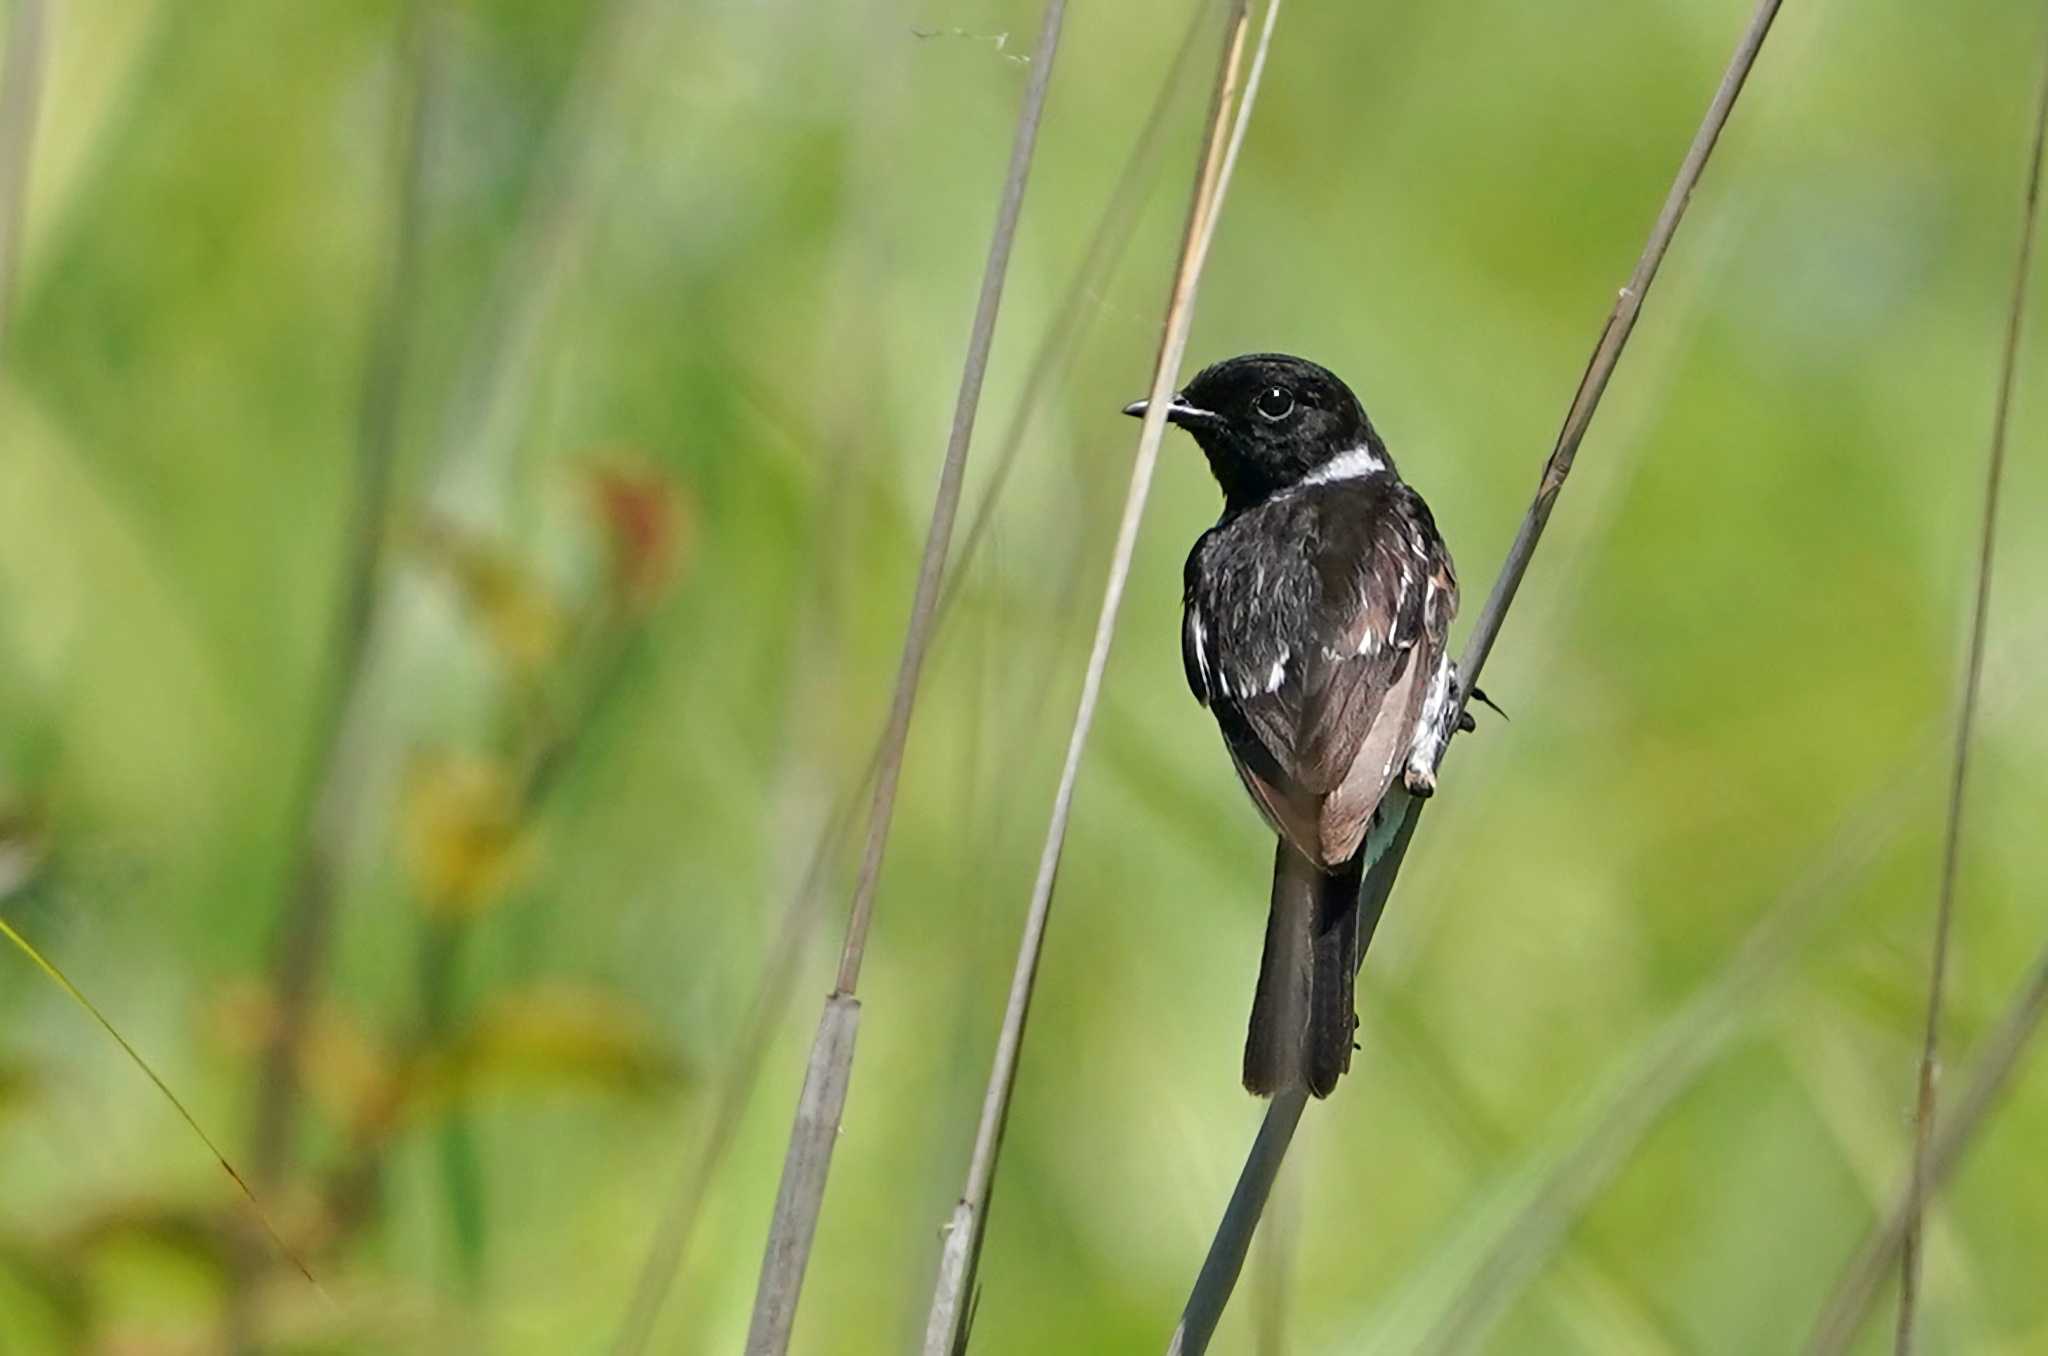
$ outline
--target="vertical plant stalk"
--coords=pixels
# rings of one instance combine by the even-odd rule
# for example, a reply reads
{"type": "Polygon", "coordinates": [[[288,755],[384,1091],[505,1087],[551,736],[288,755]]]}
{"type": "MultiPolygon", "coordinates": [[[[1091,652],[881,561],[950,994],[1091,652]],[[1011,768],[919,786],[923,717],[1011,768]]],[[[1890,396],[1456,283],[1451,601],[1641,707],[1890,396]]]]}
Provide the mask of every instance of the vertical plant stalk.
{"type": "MultiPolygon", "coordinates": [[[[1538,490],[1460,659],[1460,712],[1469,701],[1470,693],[1500,631],[1578,451],[1641,312],[1647,294],[1779,10],[1782,0],[1760,0],[1741,38],[1669,192],[1634,271],[1610,313],[1539,482],[1538,490]]],[[[1423,802],[1415,801],[1408,810],[1411,818],[1419,814],[1423,802]]]]}
{"type": "MultiPolygon", "coordinates": [[[[1783,0],[1759,0],[1732,56],[1666,198],[1634,270],[1611,309],[1540,478],[1538,488],[1459,661],[1458,712],[1463,711],[1502,626],[1579,449],[1640,314],[1646,296],[1772,26],[1783,0]]],[[[1240,1271],[1280,1157],[1284,1156],[1300,1113],[1278,1097],[1272,1103],[1238,1186],[1194,1287],[1170,1349],[1177,1356],[1198,1356],[1207,1346],[1240,1271]],[[1269,1171],[1262,1159],[1275,1160],[1269,1171]]],[[[1382,909],[1404,860],[1426,801],[1410,799],[1390,844],[1368,871],[1366,890],[1382,909]]]]}
{"type": "Polygon", "coordinates": [[[1048,0],[1033,55],[982,281],[880,755],[862,862],[856,882],[835,985],[820,1019],[787,1151],[746,1345],[749,1356],[778,1356],[787,1350],[849,1083],[860,1013],[856,993],[922,667],[930,643],[975,420],[1006,277],[1064,19],[1066,0],[1048,0]]]}
{"type": "MultiPolygon", "coordinates": [[[[402,382],[410,343],[427,146],[445,36],[442,0],[413,0],[405,15],[401,40],[409,50],[409,105],[399,122],[404,170],[394,217],[390,267],[380,301],[361,414],[357,505],[351,523],[352,556],[327,661],[330,682],[316,704],[312,750],[274,964],[279,1023],[265,1053],[257,1098],[252,1164],[260,1180],[274,1180],[287,1153],[294,1111],[297,1053],[327,952],[341,859],[360,807],[370,713],[365,692],[378,624],[378,570],[388,512],[402,382]]],[[[651,48],[644,35],[651,0],[613,0],[597,18],[532,193],[528,194],[509,261],[496,275],[493,304],[464,366],[429,480],[429,493],[443,493],[478,463],[517,374],[522,370],[588,214],[591,175],[586,167],[602,104],[630,75],[628,56],[651,48]]]]}
{"type": "Polygon", "coordinates": [[[1900,1290],[1894,1338],[1896,1356],[1906,1356],[1913,1350],[1922,1268],[1922,1228],[1929,1186],[1931,1144],[1937,1112],[1937,1079],[1942,1015],[1960,857],[1971,746],[1979,701],[1996,549],[1996,534],[2018,357],[2021,347],[2041,192],[2044,140],[2048,135],[2048,60],[2044,62],[2034,119],[2021,217],[2021,229],[2006,320],[1988,454],[1974,598],[1965,674],[1959,705],[1929,971],[1924,1030],[1918,1066],[1913,1148],[1905,1224],[1900,1250],[1900,1290]]]}
{"type": "MultiPolygon", "coordinates": [[[[1206,1351],[1240,1275],[1253,1239],[1307,1101],[1305,1090],[1294,1088],[1276,1095],[1271,1102],[1168,1347],[1168,1356],[1189,1356],[1206,1351]]],[[[1367,872],[1361,895],[1361,955],[1369,946],[1391,892],[1395,874],[1372,869],[1367,872]]],[[[1417,820],[1403,816],[1387,841],[1381,841],[1378,830],[1368,839],[1366,851],[1376,863],[1404,852],[1417,820]]]]}
{"type": "MultiPolygon", "coordinates": [[[[879,740],[864,770],[830,815],[797,886],[786,904],[708,1118],[708,1127],[651,1244],[613,1350],[614,1356],[639,1356],[651,1339],[654,1325],[693,1234],[705,1197],[755,1090],[768,1044],[784,1013],[801,952],[816,924],[825,868],[851,824],[853,798],[870,789],[882,754],[879,740]]],[[[1089,299],[1099,291],[1122,258],[1156,160],[1174,95],[1180,88],[1203,27],[1204,7],[1198,7],[1074,274],[1028,368],[1018,406],[995,453],[994,467],[947,572],[934,626],[943,627],[991,525],[1043,394],[1087,327],[1089,299]]]]}
{"type": "Polygon", "coordinates": [[[1001,496],[1016,466],[1037,405],[1035,396],[1047,388],[1060,369],[1070,362],[1094,312],[1084,303],[1104,287],[1123,257],[1153,178],[1168,115],[1190,69],[1209,15],[1209,3],[1196,4],[1174,58],[1118,176],[1116,185],[1065,293],[1063,304],[1036,351],[1021,387],[1024,394],[998,448],[989,481],[964,534],[939,607],[942,619],[969,577],[969,568],[991,528],[1001,496]]]}
{"type": "Polygon", "coordinates": [[[829,1173],[830,1149],[838,1134],[849,1085],[859,1019],[858,999],[836,992],[829,996],[816,1034],[794,1122],[774,1210],[746,1347],[747,1356],[786,1352],[829,1173]]]}
{"type": "MultiPolygon", "coordinates": [[[[517,756],[517,822],[535,825],[549,813],[551,799],[607,707],[617,700],[639,635],[594,638],[601,652],[587,687],[567,717],[538,737],[537,743],[517,756]]],[[[425,915],[416,954],[417,998],[409,1021],[388,1033],[387,1062],[394,1069],[417,1069],[456,1034],[459,1018],[456,977],[474,929],[474,919],[439,915],[420,902],[425,915]]],[[[359,1112],[339,1164],[328,1172],[323,1188],[329,1202],[325,1235],[330,1247],[343,1246],[366,1222],[386,1172],[386,1159],[393,1147],[392,1127],[404,1098],[386,1093],[375,1115],[359,1112]]],[[[473,1128],[457,1097],[445,1118],[455,1134],[442,1136],[438,1151],[456,1237],[468,1253],[458,1259],[474,1292],[486,1241],[483,1184],[473,1128]]],[[[585,630],[600,631],[633,624],[609,607],[585,630]]]]}
{"type": "Polygon", "coordinates": [[[284,1169],[296,1098],[298,1055],[306,1034],[315,982],[326,952],[339,864],[352,818],[352,780],[344,775],[349,732],[362,707],[361,689],[371,649],[392,486],[402,381],[411,344],[411,298],[416,288],[428,134],[439,63],[434,0],[423,0],[409,15],[404,36],[409,72],[396,125],[396,155],[400,184],[391,225],[387,271],[376,307],[372,345],[359,410],[354,502],[348,522],[342,592],[324,660],[329,677],[316,700],[308,784],[303,791],[288,901],[275,959],[277,1021],[263,1052],[251,1162],[258,1186],[273,1187],[284,1169]]]}
{"type": "Polygon", "coordinates": [[[1048,0],[1033,58],[978,301],[884,736],[860,871],[856,881],[834,992],[851,997],[856,993],[923,663],[930,644],[963,482],[965,466],[1009,263],[1064,17],[1065,0],[1048,0]]]}
{"type": "Polygon", "coordinates": [[[2048,1008],[2048,948],[2044,948],[1990,1038],[1952,1115],[1935,1129],[1925,1161],[1925,1177],[1909,1183],[1883,1221],[1874,1229],[1829,1298],[1808,1349],[1811,1356],[1837,1356],[1849,1348],[1868,1313],[1928,1193],[1942,1186],[1952,1175],[1975,1136],[1998,1103],[2048,1008]]]}
{"type": "MultiPolygon", "coordinates": [[[[486,1191],[475,1123],[460,1098],[452,1102],[435,1134],[436,1163],[454,1249],[456,1275],[464,1299],[474,1303],[481,1293],[487,1237],[486,1191]]],[[[443,1050],[456,1023],[456,980],[471,931],[471,920],[440,917],[425,918],[416,961],[418,972],[418,1026],[412,1040],[422,1054],[443,1050]]]]}
{"type": "MultiPolygon", "coordinates": [[[[400,122],[404,172],[362,408],[358,501],[350,535],[355,547],[328,658],[329,684],[316,703],[313,751],[273,967],[279,1017],[260,1078],[252,1160],[256,1173],[275,1178],[288,1151],[296,1091],[297,1053],[327,953],[341,860],[359,810],[368,762],[369,705],[364,689],[373,664],[378,621],[378,565],[382,552],[402,381],[410,339],[427,142],[446,37],[442,0],[412,0],[400,36],[411,57],[410,105],[400,122]]],[[[598,135],[601,107],[631,75],[629,58],[653,47],[646,39],[651,0],[612,0],[597,18],[553,131],[535,190],[527,196],[510,256],[494,282],[494,303],[467,358],[428,480],[430,496],[459,480],[478,463],[507,391],[525,365],[567,259],[579,243],[591,195],[588,148],[598,135]]]]}
{"type": "MultiPolygon", "coordinates": [[[[1186,349],[1198,284],[1228,181],[1255,100],[1256,84],[1248,81],[1242,101],[1236,99],[1249,21],[1249,4],[1239,0],[1231,6],[1229,23],[1149,393],[1149,399],[1083,683],[1054,800],[963,1191],[946,1227],[923,1348],[925,1356],[952,1356],[962,1348],[994,1172],[1000,1150],[1079,770],[1091,729],[1163,433],[1167,406],[1186,349]]],[[[1271,0],[1253,77],[1261,67],[1279,0],[1271,0]]]]}
{"type": "Polygon", "coordinates": [[[1169,1356],[1182,1356],[1205,1351],[1239,1277],[1254,1234],[1307,1101],[1306,1091],[1290,1087],[1273,1098],[1188,1302],[1167,1348],[1169,1356]]]}
{"type": "MultiPolygon", "coordinates": [[[[391,496],[403,376],[411,347],[412,296],[416,290],[427,149],[439,65],[437,0],[421,0],[408,11],[400,40],[408,69],[393,136],[399,184],[390,225],[387,269],[377,304],[358,415],[355,496],[346,530],[342,591],[322,663],[327,678],[315,698],[310,753],[292,838],[294,850],[272,966],[276,1017],[261,1054],[251,1145],[251,1176],[258,1191],[274,1191],[285,1172],[295,1117],[299,1063],[330,938],[339,871],[360,797],[356,730],[367,717],[363,682],[369,670],[391,496]]],[[[263,1258],[246,1246],[238,1248],[224,1329],[226,1350],[241,1351],[249,1347],[252,1289],[263,1258]]]]}
{"type": "Polygon", "coordinates": [[[7,31],[4,66],[0,66],[0,371],[4,369],[27,215],[26,211],[43,76],[45,15],[42,0],[15,0],[7,31]]]}

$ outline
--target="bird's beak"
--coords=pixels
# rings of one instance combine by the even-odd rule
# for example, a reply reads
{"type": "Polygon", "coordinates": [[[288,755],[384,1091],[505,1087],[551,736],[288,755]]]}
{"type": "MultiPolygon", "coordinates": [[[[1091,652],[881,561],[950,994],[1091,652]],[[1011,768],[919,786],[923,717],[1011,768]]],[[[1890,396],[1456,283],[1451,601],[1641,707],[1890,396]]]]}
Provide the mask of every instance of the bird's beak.
{"type": "MultiPolygon", "coordinates": [[[[1167,421],[1190,429],[1220,422],[1215,414],[1192,405],[1179,396],[1175,396],[1169,405],[1166,414],[1167,421]]],[[[1133,417],[1143,417],[1149,408],[1149,400],[1137,400],[1124,407],[1123,413],[1133,417]]]]}

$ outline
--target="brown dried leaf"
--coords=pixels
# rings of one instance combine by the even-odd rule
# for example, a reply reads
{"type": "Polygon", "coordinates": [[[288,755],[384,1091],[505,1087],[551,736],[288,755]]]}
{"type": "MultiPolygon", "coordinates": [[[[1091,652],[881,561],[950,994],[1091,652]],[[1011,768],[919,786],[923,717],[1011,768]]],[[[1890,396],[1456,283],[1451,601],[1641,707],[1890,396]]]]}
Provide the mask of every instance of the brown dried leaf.
{"type": "Polygon", "coordinates": [[[587,469],[591,506],[604,532],[610,558],[612,586],[617,603],[631,615],[643,615],[657,605],[679,571],[691,544],[693,522],[680,488],[671,479],[636,454],[617,454],[592,462],[587,469]]]}

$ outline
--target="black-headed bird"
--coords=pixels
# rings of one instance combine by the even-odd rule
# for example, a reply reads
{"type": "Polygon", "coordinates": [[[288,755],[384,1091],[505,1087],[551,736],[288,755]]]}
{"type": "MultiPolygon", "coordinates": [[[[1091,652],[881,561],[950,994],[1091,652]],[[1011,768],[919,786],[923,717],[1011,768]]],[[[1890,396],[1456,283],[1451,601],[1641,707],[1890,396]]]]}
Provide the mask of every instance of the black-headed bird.
{"type": "Polygon", "coordinates": [[[1182,647],[1187,683],[1217,720],[1237,773],[1278,840],[1266,939],[1244,1056],[1243,1084],[1261,1096],[1297,1087],[1325,1097],[1350,1065],[1355,1027],[1354,981],[1361,958],[1360,895],[1370,833],[1392,821],[1400,795],[1429,796],[1457,702],[1446,637],[1459,600],[1452,560],[1423,499],[1402,480],[1358,398],[1322,366],[1288,355],[1255,353],[1210,365],[1175,396],[1165,418],[1193,435],[1224,495],[1222,516],[1196,543],[1186,562],[1182,647]]]}

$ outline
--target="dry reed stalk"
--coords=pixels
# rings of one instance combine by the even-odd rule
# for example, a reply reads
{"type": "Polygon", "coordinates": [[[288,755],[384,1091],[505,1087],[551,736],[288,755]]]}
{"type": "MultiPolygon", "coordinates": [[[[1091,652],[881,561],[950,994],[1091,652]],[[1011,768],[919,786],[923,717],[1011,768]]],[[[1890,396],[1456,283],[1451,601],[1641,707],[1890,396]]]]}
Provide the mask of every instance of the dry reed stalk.
{"type": "MultiPolygon", "coordinates": [[[[770,863],[774,893],[786,896],[736,1039],[724,1053],[702,1134],[693,1147],[660,1212],[611,1347],[614,1356],[634,1356],[646,1349],[685,1257],[702,1205],[755,1090],[766,1051],[785,1011],[800,958],[820,916],[821,882],[874,771],[874,754],[857,784],[841,789],[822,814],[811,804],[804,756],[806,719],[833,706],[844,687],[845,575],[852,527],[870,469],[861,465],[861,431],[838,412],[879,381],[885,365],[879,347],[856,342],[871,330],[891,239],[881,194],[871,189],[856,198],[822,327],[834,350],[853,347],[858,359],[815,397],[814,412],[830,421],[824,438],[791,433],[792,441],[821,445],[824,470],[809,512],[810,576],[788,631],[810,657],[782,693],[768,815],[777,832],[770,863]],[[810,837],[813,850],[792,883],[785,876],[786,837],[810,837]]],[[[886,180],[883,152],[898,142],[907,83],[898,63],[901,33],[873,24],[858,61],[870,78],[856,106],[847,175],[851,182],[873,185],[886,180]]],[[[763,388],[758,400],[770,408],[778,393],[763,388]]]]}
{"type": "Polygon", "coordinates": [[[1896,1356],[1908,1356],[1913,1346],[1922,1266],[1921,1229],[1929,1183],[1929,1157],[1936,1113],[1939,1048],[1971,747],[1981,681],[2011,407],[2023,330],[2042,180],[2044,138],[2048,138],[2048,62],[2044,66],[2033,125],[2021,216],[2021,228],[2005,325],[1989,446],[1968,652],[1957,721],[1929,970],[1924,1030],[1918,1066],[1913,1148],[1905,1224],[1900,1253],[1901,1285],[1894,1340],[1896,1356]]]}
{"type": "MultiPolygon", "coordinates": [[[[882,755],[879,736],[862,773],[834,804],[796,887],[783,908],[743,1023],[714,1097],[706,1131],[657,1229],[613,1349],[614,1356],[638,1356],[652,1338],[652,1328],[692,1237],[702,1204],[756,1087],[767,1047],[786,1009],[801,955],[818,922],[825,868],[851,824],[855,801],[870,789],[882,755]]],[[[946,578],[934,625],[943,628],[987,535],[1033,419],[1058,369],[1070,358],[1094,311],[1087,305],[1122,260],[1159,151],[1168,112],[1190,66],[1204,11],[1198,7],[1074,274],[1027,370],[1019,403],[996,450],[993,471],[983,489],[946,578]]]]}
{"type": "MultiPolygon", "coordinates": [[[[1459,662],[1458,708],[1462,712],[1499,632],[1602,397],[1639,316],[1645,298],[1783,1],[1760,0],[1724,73],[1631,276],[1609,314],[1540,479],[1539,486],[1459,662]]],[[[1179,1356],[1204,1352],[1238,1275],[1279,1161],[1283,1157],[1301,1112],[1284,1098],[1275,1098],[1168,1350],[1179,1356]]],[[[1381,908],[1404,859],[1425,802],[1411,799],[1389,846],[1368,871],[1367,888],[1381,908]]]]}
{"type": "Polygon", "coordinates": [[[1032,62],[1032,75],[1022,104],[968,348],[884,736],[860,871],[856,881],[834,992],[850,998],[856,993],[923,663],[930,644],[965,472],[965,465],[1008,266],[1064,18],[1065,0],[1048,0],[1032,62]]]}
{"type": "Polygon", "coordinates": [[[1279,1],[1269,0],[1267,20],[1242,100],[1235,98],[1249,22],[1249,4],[1239,0],[1233,5],[1184,232],[1138,446],[1083,683],[1056,792],[963,1191],[946,1228],[925,1335],[924,1356],[950,1356],[962,1347],[996,1162],[999,1154],[1079,769],[1092,726],[1165,423],[1167,405],[1185,352],[1200,275],[1252,108],[1279,1]]]}
{"type": "Polygon", "coordinates": [[[1169,1356],[1186,1356],[1206,1350],[1234,1288],[1306,1102],[1306,1091],[1293,1087],[1276,1095],[1270,1104],[1222,1220],[1167,1349],[1169,1356]]]}
{"type": "Polygon", "coordinates": [[[1120,262],[1134,230],[1136,218],[1148,195],[1170,111],[1190,69],[1211,10],[1208,0],[1195,6],[1175,55],[1085,249],[1083,259],[1067,287],[1062,304],[1032,360],[1021,386],[1024,395],[997,449],[990,478],[963,536],[939,607],[942,618],[969,578],[969,568],[992,526],[996,508],[1021,455],[1025,437],[1039,405],[1036,398],[1072,358],[1096,310],[1081,304],[1101,290],[1120,262]]]}
{"type": "MultiPolygon", "coordinates": [[[[1299,1087],[1273,1097],[1168,1347],[1168,1356],[1182,1356],[1205,1351],[1242,1271],[1243,1265],[1308,1098],[1299,1087]]],[[[1369,946],[1392,889],[1394,873],[1369,869],[1361,892],[1360,954],[1369,946]]],[[[1403,816],[1389,841],[1379,846],[1375,860],[1384,860],[1404,852],[1417,822],[1413,816],[1403,816]]],[[[1376,851],[1371,840],[1366,851],[1376,851]]],[[[1406,800],[1405,791],[1394,793],[1406,800]]]]}
{"type": "Polygon", "coordinates": [[[747,1343],[748,1356],[777,1356],[787,1350],[847,1092],[859,1021],[857,988],[919,680],[933,630],[970,442],[1008,267],[1064,19],[1066,0],[1048,0],[1032,59],[980,291],[877,770],[862,863],[856,883],[834,991],[827,1000],[812,1047],[773,1214],[747,1343]]]}

